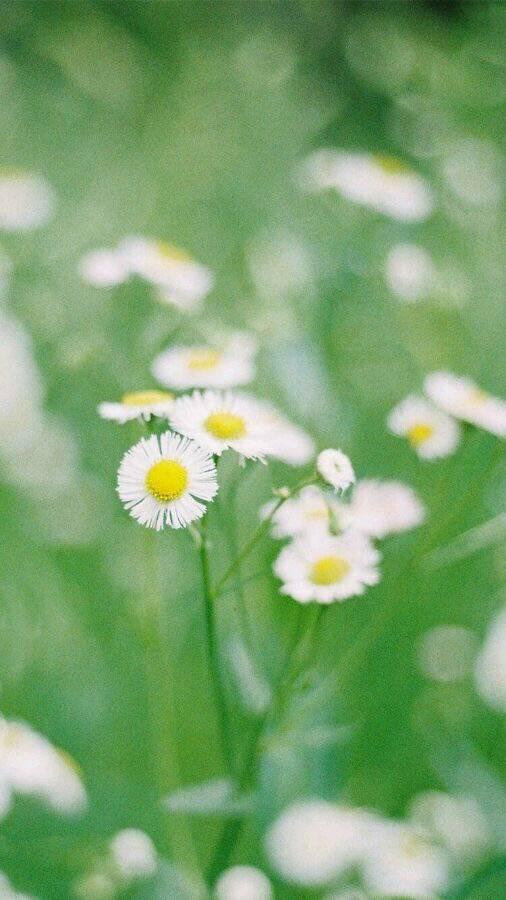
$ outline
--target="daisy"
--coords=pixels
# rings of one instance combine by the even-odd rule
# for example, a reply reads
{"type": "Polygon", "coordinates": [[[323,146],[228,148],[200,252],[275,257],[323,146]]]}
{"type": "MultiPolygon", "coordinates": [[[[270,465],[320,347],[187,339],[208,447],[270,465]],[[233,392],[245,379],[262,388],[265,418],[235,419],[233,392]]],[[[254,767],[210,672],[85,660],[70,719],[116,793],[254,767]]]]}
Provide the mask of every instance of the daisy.
{"type": "Polygon", "coordinates": [[[174,402],[174,395],[168,392],[156,390],[147,390],[127,393],[123,395],[120,402],[102,402],[98,407],[98,412],[101,418],[114,421],[123,424],[131,420],[148,421],[153,416],[167,418],[174,402]]]}
{"type": "Polygon", "coordinates": [[[454,452],[459,443],[461,434],[458,423],[423,398],[415,395],[409,395],[390,412],[387,421],[388,428],[393,434],[407,438],[409,442],[420,458],[425,459],[434,459],[447,456],[454,452]]]}
{"type": "Polygon", "coordinates": [[[118,247],[118,254],[128,265],[132,273],[155,285],[159,291],[159,298],[164,302],[174,305],[183,310],[191,312],[198,308],[213,286],[213,276],[208,268],[198,263],[186,252],[168,243],[139,237],[134,237],[123,240],[118,247]]]}
{"type": "Polygon", "coordinates": [[[262,459],[268,451],[268,436],[265,423],[259,415],[257,401],[244,394],[229,392],[207,391],[194,391],[192,395],[180,397],[175,402],[170,414],[170,422],[173,429],[191,438],[212,454],[220,455],[226,449],[231,448],[245,458],[262,459]]]}
{"type": "Polygon", "coordinates": [[[426,513],[423,505],[413,489],[399,481],[382,481],[375,479],[362,479],[356,486],[349,504],[339,503],[336,515],[343,528],[351,528],[372,538],[381,539],[391,534],[408,530],[419,525],[424,521],[426,513]]]}
{"type": "Polygon", "coordinates": [[[154,360],[151,370],[154,377],[163,385],[178,390],[184,390],[195,387],[220,389],[241,386],[250,382],[255,376],[255,369],[253,355],[249,348],[239,348],[233,343],[227,345],[222,349],[208,345],[196,346],[174,346],[159,354],[154,360]]]}
{"type": "Polygon", "coordinates": [[[202,501],[212,501],[218,490],[216,467],[210,455],[194,442],[168,431],[159,436],[153,435],[147,439],[142,439],[125,453],[118,471],[118,493],[126,509],[142,525],[160,530],[166,525],[173,528],[184,527],[204,514],[206,507],[202,501]]]}
{"type": "Polygon", "coordinates": [[[345,491],[355,480],[355,474],[353,468],[349,459],[341,450],[329,448],[320,452],[317,458],[317,470],[322,479],[329,484],[337,491],[345,491]]]}
{"type": "Polygon", "coordinates": [[[449,879],[449,869],[447,857],[443,850],[423,838],[415,829],[403,823],[389,822],[384,821],[379,827],[377,836],[365,856],[363,864],[363,878],[365,886],[374,896],[385,897],[399,897],[423,900],[441,896],[447,888],[449,879]]]}
{"type": "Polygon", "coordinates": [[[337,537],[317,531],[303,534],[282,550],[274,564],[274,572],[284,583],[280,591],[301,603],[315,602],[325,604],[343,600],[349,597],[363,594],[368,586],[378,583],[380,576],[377,565],[382,557],[365,536],[349,531],[337,537]]]}
{"type": "Polygon", "coordinates": [[[80,259],[78,270],[82,280],[95,287],[109,288],[124,283],[130,275],[130,270],[126,259],[120,254],[114,250],[108,249],[97,249],[89,252],[80,259]]]}
{"type": "Polygon", "coordinates": [[[269,456],[278,459],[288,465],[297,467],[305,465],[313,459],[315,454],[315,444],[312,438],[304,429],[293,423],[289,419],[268,403],[258,401],[258,408],[259,414],[265,423],[269,436],[269,456]]]}
{"type": "Polygon", "coordinates": [[[434,372],[427,376],[424,383],[425,391],[434,404],[446,413],[485,429],[500,437],[506,437],[506,402],[487,393],[477,386],[472,380],[446,372],[434,372]]]}
{"type": "Polygon", "coordinates": [[[254,866],[238,865],[230,868],[221,874],[216,884],[215,891],[216,900],[272,900],[273,894],[271,883],[265,874],[254,866]]]}
{"type": "Polygon", "coordinates": [[[55,202],[53,191],[46,180],[32,173],[14,169],[0,170],[0,229],[7,231],[28,231],[39,227],[47,222],[53,213],[55,202]]]}
{"type": "Polygon", "coordinates": [[[323,149],[315,152],[307,159],[300,172],[300,184],[303,189],[312,191],[333,188],[347,199],[358,204],[368,206],[392,218],[402,221],[422,221],[430,215],[434,204],[432,192],[423,178],[395,157],[366,153],[338,151],[331,149],[323,149]]]}
{"type": "Polygon", "coordinates": [[[429,296],[435,283],[435,269],[429,254],[421,247],[406,243],[396,245],[389,253],[386,260],[385,271],[386,281],[392,293],[405,303],[414,303],[429,296]]]}
{"type": "MultiPolygon", "coordinates": [[[[326,494],[318,487],[314,485],[309,485],[302,489],[297,496],[287,500],[277,509],[272,518],[272,536],[281,539],[294,537],[304,534],[310,530],[328,532],[331,514],[340,514],[340,504],[332,497],[326,494]]],[[[261,518],[265,518],[272,512],[273,506],[277,505],[277,501],[271,501],[262,508],[260,513],[261,518]]]]}
{"type": "Polygon", "coordinates": [[[150,877],[155,873],[158,866],[157,852],[151,839],[145,832],[138,829],[128,828],[117,833],[110,842],[110,853],[115,866],[125,880],[150,877]]]}

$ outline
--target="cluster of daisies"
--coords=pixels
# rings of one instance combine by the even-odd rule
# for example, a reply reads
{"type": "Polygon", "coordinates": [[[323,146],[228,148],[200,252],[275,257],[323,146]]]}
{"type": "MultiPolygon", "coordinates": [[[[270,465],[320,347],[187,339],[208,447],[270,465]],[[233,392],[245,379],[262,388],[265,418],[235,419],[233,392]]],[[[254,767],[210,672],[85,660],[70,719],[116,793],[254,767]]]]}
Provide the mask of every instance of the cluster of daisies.
{"type": "Polygon", "coordinates": [[[426,377],[424,383],[425,396],[409,395],[394,408],[389,415],[387,424],[393,434],[406,438],[419,457],[426,460],[442,458],[452,454],[460,443],[462,433],[460,421],[486,430],[500,438],[506,437],[506,402],[489,394],[468,378],[460,377],[448,372],[433,372],[426,377]]]}

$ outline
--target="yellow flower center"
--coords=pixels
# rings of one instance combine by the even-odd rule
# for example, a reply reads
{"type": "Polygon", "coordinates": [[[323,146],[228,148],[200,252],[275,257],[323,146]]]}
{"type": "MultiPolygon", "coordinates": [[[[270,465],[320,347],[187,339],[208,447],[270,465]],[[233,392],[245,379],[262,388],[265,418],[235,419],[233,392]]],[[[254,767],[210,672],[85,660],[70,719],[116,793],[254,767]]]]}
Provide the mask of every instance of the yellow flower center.
{"type": "Polygon", "coordinates": [[[159,253],[165,260],[173,262],[189,262],[191,259],[190,255],[184,251],[164,241],[159,241],[155,243],[159,253]]]}
{"type": "Polygon", "coordinates": [[[244,420],[241,416],[225,411],[218,411],[209,415],[204,423],[205,427],[214,437],[224,440],[234,440],[244,437],[246,433],[246,424],[244,420]]]}
{"type": "Polygon", "coordinates": [[[434,427],[427,423],[416,423],[407,430],[407,437],[412,447],[417,448],[426,442],[434,433],[434,427]]]}
{"type": "Polygon", "coordinates": [[[187,364],[191,370],[202,371],[213,369],[218,365],[221,360],[221,353],[212,349],[204,348],[193,350],[189,355],[187,364]]]}
{"type": "Polygon", "coordinates": [[[126,393],[122,396],[121,401],[124,404],[130,406],[139,406],[150,405],[172,400],[174,399],[173,393],[156,390],[146,390],[126,393]]]}
{"type": "Polygon", "coordinates": [[[350,565],[346,559],[333,555],[319,558],[311,567],[310,579],[316,586],[328,586],[340,581],[347,575],[350,570],[350,565]]]}
{"type": "Polygon", "coordinates": [[[185,491],[188,483],[188,471],[179,461],[171,459],[162,459],[153,465],[147,473],[145,481],[146,487],[150,494],[160,502],[167,502],[179,499],[185,491]]]}
{"type": "Polygon", "coordinates": [[[406,165],[400,160],[395,157],[388,155],[378,154],[374,156],[374,160],[379,167],[387,174],[392,175],[404,174],[409,171],[406,165]]]}

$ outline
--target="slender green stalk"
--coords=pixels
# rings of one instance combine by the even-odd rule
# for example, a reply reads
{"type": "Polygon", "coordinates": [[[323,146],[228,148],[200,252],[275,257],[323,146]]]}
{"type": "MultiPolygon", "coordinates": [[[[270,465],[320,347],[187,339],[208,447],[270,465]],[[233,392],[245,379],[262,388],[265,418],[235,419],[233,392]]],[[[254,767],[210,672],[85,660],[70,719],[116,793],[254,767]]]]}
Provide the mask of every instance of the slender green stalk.
{"type": "MultiPolygon", "coordinates": [[[[174,698],[175,674],[167,641],[166,625],[162,607],[157,538],[157,533],[147,528],[145,535],[146,582],[139,614],[140,633],[143,644],[145,669],[148,694],[148,707],[155,774],[160,799],[170,790],[181,786],[179,754],[175,737],[178,733],[177,708],[174,698]]],[[[201,878],[201,870],[190,825],[184,815],[172,815],[168,821],[168,842],[175,859],[180,861],[195,875],[201,878]]]]}
{"type": "Polygon", "coordinates": [[[209,662],[219,726],[221,744],[223,757],[229,772],[233,772],[233,757],[230,744],[230,726],[228,717],[227,704],[222,675],[216,637],[216,629],[214,599],[210,587],[211,583],[208,547],[206,516],[203,517],[201,525],[201,540],[199,550],[201,563],[207,643],[209,662]]]}

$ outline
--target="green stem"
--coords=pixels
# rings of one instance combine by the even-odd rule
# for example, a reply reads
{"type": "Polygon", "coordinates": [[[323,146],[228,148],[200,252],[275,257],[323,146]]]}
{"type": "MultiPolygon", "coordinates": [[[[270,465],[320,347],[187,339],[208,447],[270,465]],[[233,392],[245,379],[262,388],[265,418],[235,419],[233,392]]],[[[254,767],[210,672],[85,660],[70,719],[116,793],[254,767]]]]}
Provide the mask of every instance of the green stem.
{"type": "MultiPolygon", "coordinates": [[[[172,657],[167,645],[166,625],[162,607],[158,561],[157,533],[146,529],[146,584],[139,616],[141,638],[143,643],[145,668],[148,693],[148,707],[157,786],[161,798],[168,792],[181,786],[181,780],[178,749],[174,736],[179,732],[177,710],[174,697],[175,674],[172,665],[172,657]]],[[[201,874],[200,865],[189,823],[183,815],[173,815],[169,821],[168,840],[175,858],[181,860],[200,880],[201,874]]]]}

